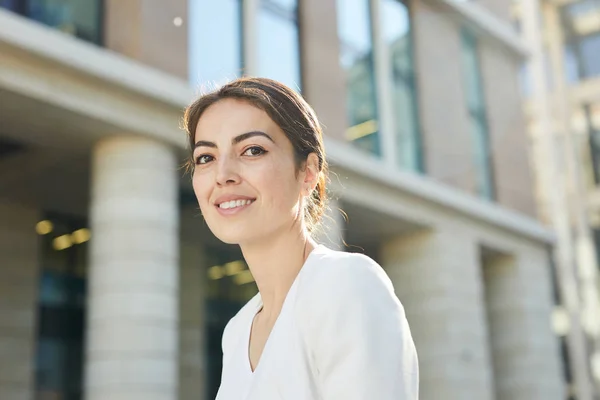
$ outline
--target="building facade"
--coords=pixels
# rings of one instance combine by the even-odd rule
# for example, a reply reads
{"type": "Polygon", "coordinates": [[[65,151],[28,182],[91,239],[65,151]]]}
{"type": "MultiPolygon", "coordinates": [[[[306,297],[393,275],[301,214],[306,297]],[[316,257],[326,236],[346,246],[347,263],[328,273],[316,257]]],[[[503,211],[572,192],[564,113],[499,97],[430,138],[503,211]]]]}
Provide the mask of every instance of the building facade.
{"type": "Polygon", "coordinates": [[[600,251],[600,205],[598,201],[598,133],[600,129],[600,2],[593,0],[573,0],[529,2],[515,1],[512,10],[513,19],[524,37],[528,37],[534,54],[522,67],[521,80],[527,121],[526,125],[532,146],[536,201],[542,223],[557,226],[557,245],[565,256],[562,268],[574,277],[560,282],[563,288],[559,307],[571,314],[571,327],[564,332],[567,337],[569,357],[583,359],[583,366],[577,373],[581,382],[588,382],[589,390],[576,385],[578,391],[590,392],[583,398],[597,398],[600,394],[600,285],[598,255],[600,251]],[[567,296],[565,289],[570,286],[576,287],[577,296],[567,296]],[[579,336],[580,340],[574,340],[573,335],[579,336]],[[532,29],[539,33],[530,35],[532,29]]]}
{"type": "Polygon", "coordinates": [[[480,0],[477,4],[452,0],[253,0],[235,1],[1,0],[0,5],[0,377],[0,399],[213,399],[219,384],[222,330],[230,318],[257,290],[238,249],[218,243],[203,222],[182,165],[187,158],[186,139],[180,128],[183,110],[202,89],[243,74],[275,77],[300,91],[314,107],[325,127],[327,153],[332,167],[330,189],[332,200],[320,237],[331,246],[367,254],[379,262],[391,278],[405,308],[420,358],[422,399],[565,399],[565,372],[550,317],[555,303],[550,252],[554,236],[537,221],[517,76],[527,52],[510,24],[509,4],[502,0],[480,0]]]}

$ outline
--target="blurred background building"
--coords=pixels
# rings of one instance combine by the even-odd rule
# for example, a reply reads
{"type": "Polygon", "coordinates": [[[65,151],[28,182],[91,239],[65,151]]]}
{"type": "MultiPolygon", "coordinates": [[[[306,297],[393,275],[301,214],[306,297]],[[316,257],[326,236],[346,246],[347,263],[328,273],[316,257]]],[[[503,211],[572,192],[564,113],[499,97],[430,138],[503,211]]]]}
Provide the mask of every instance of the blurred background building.
{"type": "MultiPolygon", "coordinates": [[[[559,279],[559,286],[563,286],[556,315],[566,311],[576,322],[580,343],[570,342],[565,351],[580,354],[579,358],[584,359],[577,374],[581,382],[590,381],[589,394],[582,397],[600,396],[600,304],[598,298],[600,283],[598,276],[598,256],[600,249],[599,145],[600,123],[600,0],[543,0],[532,2],[517,0],[512,4],[512,18],[517,28],[531,47],[532,55],[523,66],[520,75],[529,136],[531,142],[533,167],[536,178],[535,191],[540,220],[557,229],[558,269],[565,268],[573,272],[573,281],[559,279]]],[[[576,385],[571,388],[573,393],[581,396],[582,386],[576,385]]],[[[573,327],[565,326],[564,334],[574,336],[573,327]]]]}
{"type": "MultiPolygon", "coordinates": [[[[330,211],[321,236],[330,246],[367,253],[381,264],[391,278],[406,310],[419,355],[421,370],[421,399],[564,399],[583,381],[573,371],[587,370],[588,362],[569,353],[563,330],[552,331],[551,314],[561,303],[560,275],[553,273],[551,252],[555,236],[537,218],[534,175],[531,171],[527,125],[518,83],[519,71],[531,54],[513,26],[510,3],[504,0],[457,1],[453,0],[0,0],[0,399],[213,399],[220,380],[222,330],[229,319],[257,290],[238,249],[218,243],[204,224],[182,166],[188,156],[180,124],[184,107],[204,88],[244,74],[276,78],[299,90],[315,108],[325,126],[327,154],[332,165],[330,211]]],[[[583,114],[593,115],[593,103],[583,114]]]]}

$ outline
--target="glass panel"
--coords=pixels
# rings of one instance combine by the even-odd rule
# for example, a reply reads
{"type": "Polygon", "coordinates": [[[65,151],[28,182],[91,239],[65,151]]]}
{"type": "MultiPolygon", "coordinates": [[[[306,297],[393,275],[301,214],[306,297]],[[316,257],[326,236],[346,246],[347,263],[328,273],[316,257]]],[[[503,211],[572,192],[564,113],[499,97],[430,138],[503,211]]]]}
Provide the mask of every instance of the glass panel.
{"type": "Polygon", "coordinates": [[[561,11],[565,34],[565,54],[568,72],[567,73],[567,78],[570,82],[600,75],[600,2],[593,0],[583,0],[563,7],[561,11]]]}
{"type": "Polygon", "coordinates": [[[300,90],[301,84],[299,49],[299,41],[297,19],[297,1],[285,1],[261,0],[258,16],[258,75],[278,80],[296,90],[300,90]]]}
{"type": "Polygon", "coordinates": [[[39,340],[37,350],[37,370],[38,386],[41,388],[40,393],[43,397],[47,397],[51,393],[61,393],[64,386],[65,379],[63,366],[66,359],[66,349],[64,343],[59,340],[47,338],[43,338],[39,340]]]}
{"type": "Polygon", "coordinates": [[[587,77],[592,77],[600,75],[600,33],[581,39],[581,54],[583,61],[587,77]]]}
{"type": "Polygon", "coordinates": [[[463,52],[462,50],[464,74],[463,74],[466,84],[467,103],[469,110],[477,110],[482,107],[483,101],[482,94],[479,86],[480,78],[479,64],[477,50],[476,40],[473,34],[465,30],[463,32],[463,52]]]}
{"type": "Polygon", "coordinates": [[[101,7],[100,0],[29,0],[26,7],[25,14],[30,18],[47,25],[55,28],[84,40],[98,44],[101,43],[101,7]]]}
{"type": "Polygon", "coordinates": [[[235,315],[245,303],[258,293],[258,289],[250,274],[249,270],[238,247],[230,246],[223,248],[205,248],[206,262],[207,268],[203,270],[207,277],[206,284],[207,293],[205,303],[206,354],[207,370],[206,399],[214,399],[220,384],[222,365],[222,350],[221,343],[223,331],[229,319],[235,315]]]}
{"type": "Polygon", "coordinates": [[[479,193],[486,199],[492,199],[494,195],[493,190],[491,167],[491,162],[489,152],[489,144],[487,138],[488,134],[485,119],[483,116],[472,116],[471,119],[472,139],[476,150],[475,153],[475,166],[477,173],[476,177],[477,181],[477,188],[479,193]]]}
{"type": "Polygon", "coordinates": [[[341,50],[340,57],[341,66],[345,71],[347,91],[347,108],[350,128],[347,133],[347,138],[364,150],[379,155],[380,151],[375,82],[373,63],[373,49],[370,19],[369,0],[337,0],[337,12],[338,32],[341,50]]]}
{"type": "Polygon", "coordinates": [[[22,1],[23,0],[0,0],[0,8],[4,8],[13,11],[17,11],[19,6],[22,1]]]}
{"type": "Polygon", "coordinates": [[[389,48],[389,55],[391,63],[392,80],[392,91],[394,110],[396,135],[398,144],[398,155],[400,166],[413,171],[422,171],[420,132],[416,99],[415,81],[413,65],[412,42],[409,9],[402,1],[396,0],[381,0],[381,13],[382,33],[385,41],[389,48]]]}
{"type": "Polygon", "coordinates": [[[189,13],[189,81],[194,86],[201,86],[217,84],[221,84],[242,75],[242,12],[240,0],[192,0],[188,1],[189,13]]]}
{"type": "Polygon", "coordinates": [[[564,49],[564,61],[566,78],[569,83],[575,83],[580,79],[578,62],[573,49],[571,45],[566,45],[564,49]]]}
{"type": "Polygon", "coordinates": [[[36,386],[38,399],[68,399],[77,400],[82,398],[83,351],[87,265],[87,241],[90,236],[83,233],[88,232],[83,221],[59,215],[51,215],[47,218],[52,224],[51,232],[41,237],[41,270],[39,283],[38,326],[38,345],[36,359],[36,386]]]}
{"type": "Polygon", "coordinates": [[[485,103],[481,81],[481,74],[478,55],[477,44],[477,38],[469,31],[463,28],[462,35],[463,78],[465,85],[466,99],[468,111],[471,121],[472,141],[474,149],[474,160],[477,173],[477,189],[480,195],[485,198],[490,199],[494,198],[493,186],[493,182],[489,141],[489,135],[486,117],[485,103]]]}

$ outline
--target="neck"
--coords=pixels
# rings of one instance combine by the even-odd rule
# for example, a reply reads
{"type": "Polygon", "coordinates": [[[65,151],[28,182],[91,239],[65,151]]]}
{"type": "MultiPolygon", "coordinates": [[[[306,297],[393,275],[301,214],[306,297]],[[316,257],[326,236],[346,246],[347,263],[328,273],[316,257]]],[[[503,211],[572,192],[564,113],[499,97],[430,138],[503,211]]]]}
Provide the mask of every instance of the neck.
{"type": "Polygon", "coordinates": [[[279,314],[286,296],[296,277],[310,253],[316,245],[302,226],[282,234],[278,233],[271,238],[254,243],[240,245],[245,260],[257,284],[261,297],[263,305],[261,313],[266,319],[275,319],[279,314]]]}

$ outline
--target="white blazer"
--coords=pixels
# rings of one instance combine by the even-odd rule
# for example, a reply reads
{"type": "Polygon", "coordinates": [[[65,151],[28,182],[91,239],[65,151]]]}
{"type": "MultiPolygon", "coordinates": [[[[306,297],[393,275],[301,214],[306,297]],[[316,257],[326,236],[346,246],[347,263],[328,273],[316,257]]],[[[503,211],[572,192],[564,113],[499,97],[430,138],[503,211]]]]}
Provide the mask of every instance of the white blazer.
{"type": "Polygon", "coordinates": [[[281,312],[272,330],[255,371],[250,370],[248,350],[250,332],[253,318],[262,305],[260,294],[251,299],[228,323],[223,334],[223,362],[222,380],[216,400],[417,400],[419,375],[417,355],[403,308],[395,294],[391,281],[380,266],[371,259],[363,255],[333,251],[319,245],[309,256],[286,296],[281,312]]]}

